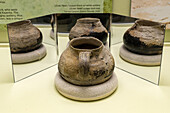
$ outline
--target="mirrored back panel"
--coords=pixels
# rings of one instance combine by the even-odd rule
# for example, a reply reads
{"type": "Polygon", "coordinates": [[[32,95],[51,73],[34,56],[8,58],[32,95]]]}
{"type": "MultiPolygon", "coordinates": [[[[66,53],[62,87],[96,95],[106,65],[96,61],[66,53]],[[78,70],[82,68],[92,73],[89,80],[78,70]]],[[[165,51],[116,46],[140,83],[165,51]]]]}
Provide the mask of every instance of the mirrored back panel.
{"type": "Polygon", "coordinates": [[[160,23],[151,21],[137,19],[135,18],[127,17],[113,14],[111,29],[112,34],[111,37],[111,51],[115,59],[116,65],[116,67],[131,74],[139,77],[152,83],[157,84],[159,83],[160,69],[162,54],[164,41],[165,31],[165,24],[160,23]]]}
{"type": "Polygon", "coordinates": [[[57,58],[55,41],[54,37],[51,37],[52,29],[51,25],[52,15],[48,15],[46,16],[45,16],[28,20],[19,21],[17,22],[8,24],[8,33],[10,45],[12,63],[15,82],[19,81],[37,73],[56,65],[57,63],[57,58]]]}

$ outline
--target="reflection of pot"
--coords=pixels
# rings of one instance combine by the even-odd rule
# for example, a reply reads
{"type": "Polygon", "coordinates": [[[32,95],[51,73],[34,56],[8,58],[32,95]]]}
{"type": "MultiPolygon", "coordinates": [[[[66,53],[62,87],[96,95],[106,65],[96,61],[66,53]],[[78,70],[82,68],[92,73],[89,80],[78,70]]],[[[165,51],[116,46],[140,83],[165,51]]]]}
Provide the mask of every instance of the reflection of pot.
{"type": "Polygon", "coordinates": [[[161,54],[162,52],[163,45],[164,33],[165,25],[155,22],[144,20],[137,20],[133,26],[125,32],[123,39],[125,47],[129,50],[133,52],[135,52],[141,54],[161,54]]]}
{"type": "Polygon", "coordinates": [[[39,29],[34,26],[31,22],[32,21],[26,20],[24,21],[22,21],[14,23],[8,25],[9,37],[11,49],[11,51],[16,53],[17,52],[26,52],[31,51],[41,46],[42,42],[42,35],[39,29]]]}
{"type": "Polygon", "coordinates": [[[58,66],[60,74],[63,78],[69,82],[70,82],[77,85],[92,85],[101,83],[109,79],[111,76],[113,72],[114,66],[114,60],[111,54],[104,46],[101,41],[93,37],[82,37],[78,38],[72,39],[68,47],[63,53],[60,58],[59,62],[59,66],[58,66]]]}
{"type": "Polygon", "coordinates": [[[100,21],[100,19],[96,18],[80,18],[82,19],[78,19],[76,24],[75,25],[71,30],[69,35],[69,39],[72,40],[73,38],[82,37],[93,37],[97,38],[103,42],[105,44],[107,40],[108,31],[106,29],[102,24],[100,21]]]}

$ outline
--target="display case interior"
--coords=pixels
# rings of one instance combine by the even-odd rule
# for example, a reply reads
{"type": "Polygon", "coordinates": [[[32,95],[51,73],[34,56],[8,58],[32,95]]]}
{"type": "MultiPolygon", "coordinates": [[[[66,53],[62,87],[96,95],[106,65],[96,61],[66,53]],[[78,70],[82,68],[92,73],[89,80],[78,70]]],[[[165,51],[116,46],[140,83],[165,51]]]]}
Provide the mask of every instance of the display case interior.
{"type": "MultiPolygon", "coordinates": [[[[29,24],[34,27],[32,31],[36,29],[39,34],[34,35],[39,37],[36,39],[37,47],[34,42],[30,46],[30,50],[26,50],[22,51],[22,48],[24,48],[23,43],[28,43],[25,45],[29,46],[28,39],[24,38],[19,41],[15,40],[11,40],[18,36],[19,36],[19,32],[23,32],[25,37],[30,37],[26,35],[26,30],[22,31],[23,29],[22,27],[16,28],[16,25],[21,26],[25,25],[23,21],[18,22],[14,23],[8,24],[9,39],[12,57],[18,58],[21,63],[16,63],[12,58],[13,64],[13,70],[15,78],[15,81],[18,81],[57,64],[59,59],[61,55],[68,46],[70,39],[70,32],[76,32],[72,30],[80,19],[80,23],[92,21],[88,18],[96,18],[100,20],[101,24],[107,31],[107,35],[106,40],[108,49],[109,49],[115,59],[115,67],[123,70],[141,78],[151,82],[155,84],[159,84],[159,76],[161,63],[161,59],[163,44],[163,40],[162,40],[161,52],[158,59],[160,65],[146,65],[136,64],[128,61],[120,56],[120,49],[124,42],[124,36],[125,32],[133,26],[138,19],[136,18],[127,17],[114,14],[110,15],[111,14],[56,14],[56,16],[49,15],[37,18],[29,19],[31,20],[26,20],[26,27],[29,24]],[[24,52],[28,53],[41,47],[40,45],[44,45],[46,53],[37,52],[43,55],[39,56],[38,60],[34,61],[30,61],[29,57],[26,57],[29,59],[21,58],[21,56],[14,57],[16,55],[25,53],[24,52]],[[13,38],[12,37],[11,33],[14,33],[13,38]],[[19,42],[22,47],[18,46],[19,42]],[[11,30],[14,26],[15,30],[11,30]],[[57,34],[55,36],[55,29],[57,34]],[[19,31],[15,31],[16,29],[19,31]],[[28,62],[24,61],[28,60],[28,62]],[[57,25],[56,23],[57,20],[57,25]],[[56,17],[56,21],[55,20],[56,17]]],[[[164,40],[164,32],[166,32],[162,24],[162,36],[164,40]]],[[[78,35],[87,37],[88,35],[83,35],[79,33],[78,35]]],[[[89,34],[89,35],[95,36],[94,34],[89,34]]],[[[97,22],[99,20],[92,20],[97,22]]],[[[29,28],[23,28],[28,30],[29,28]]],[[[106,46],[106,44],[104,42],[103,44],[106,46]]]]}
{"type": "Polygon", "coordinates": [[[30,76],[49,68],[57,64],[57,58],[55,42],[50,36],[51,28],[51,24],[50,22],[52,15],[36,18],[29,20],[18,21],[18,22],[8,24],[8,33],[10,48],[11,52],[11,56],[13,68],[14,81],[16,82],[24,79],[30,76]]]}
{"type": "MultiPolygon", "coordinates": [[[[140,62],[140,64],[135,64],[137,63],[131,62],[130,63],[127,59],[123,59],[120,55],[120,49],[121,47],[124,43],[124,35],[127,31],[129,29],[136,23],[134,22],[140,19],[113,14],[112,15],[112,22],[110,30],[110,39],[111,37],[110,44],[110,50],[112,54],[115,59],[115,67],[117,68],[125,71],[152,83],[157,84],[159,84],[160,72],[162,49],[163,51],[163,44],[165,32],[165,26],[164,24],[151,21],[145,23],[153,23],[153,27],[152,25],[143,25],[144,27],[149,29],[154,28],[154,25],[160,24],[160,27],[157,29],[157,27],[151,31],[142,32],[139,34],[146,34],[146,38],[151,36],[149,35],[155,35],[151,38],[156,39],[157,37],[161,46],[155,48],[159,48],[161,52],[160,52],[156,55],[142,55],[146,53],[143,53],[138,55],[138,53],[131,57],[136,57],[136,58],[135,62],[140,62]],[[155,37],[158,34],[153,30],[156,30],[160,31],[161,36],[155,37]],[[141,64],[144,62],[145,62],[145,64],[141,64]],[[147,32],[151,32],[152,33],[147,33],[147,32]]],[[[84,17],[89,17],[89,14],[88,16],[79,14],[61,14],[63,15],[58,15],[58,20],[57,18],[58,24],[58,41],[59,57],[63,51],[67,48],[69,40],[69,32],[79,18],[84,17]],[[66,18],[69,20],[68,18],[71,18],[72,16],[72,22],[68,24],[65,21],[65,25],[60,23],[61,20],[63,20],[61,21],[66,20],[62,18],[66,18]]],[[[100,18],[104,18],[104,16],[97,14],[99,15],[92,15],[92,17],[100,16],[98,17],[100,18]]],[[[101,21],[104,26],[108,29],[106,22],[101,21]]],[[[107,18],[109,17],[106,13],[105,17],[107,18]]],[[[132,48],[135,50],[138,46],[132,48]]],[[[146,50],[143,51],[147,51],[147,47],[146,50]]]]}

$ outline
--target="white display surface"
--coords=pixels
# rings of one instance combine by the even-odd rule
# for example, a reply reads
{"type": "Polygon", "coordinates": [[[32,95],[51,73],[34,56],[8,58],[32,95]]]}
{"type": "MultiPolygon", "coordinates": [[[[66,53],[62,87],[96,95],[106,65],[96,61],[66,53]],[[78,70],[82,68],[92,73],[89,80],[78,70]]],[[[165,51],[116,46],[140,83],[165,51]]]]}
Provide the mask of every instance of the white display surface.
{"type": "Polygon", "coordinates": [[[118,88],[114,94],[107,98],[99,101],[89,102],[81,102],[73,101],[64,97],[59,94],[55,88],[54,83],[54,79],[56,75],[57,71],[57,65],[49,69],[35,75],[19,82],[13,84],[12,77],[10,73],[10,64],[9,60],[7,56],[9,56],[9,52],[7,48],[1,48],[0,50],[1,60],[0,68],[4,70],[0,70],[0,112],[3,113],[57,113],[69,113],[67,112],[76,113],[118,113],[169,113],[170,111],[169,107],[170,103],[170,76],[169,65],[170,47],[165,47],[163,57],[164,57],[162,66],[161,81],[160,86],[155,85],[127,73],[118,69],[113,70],[117,75],[119,82],[118,88]]]}

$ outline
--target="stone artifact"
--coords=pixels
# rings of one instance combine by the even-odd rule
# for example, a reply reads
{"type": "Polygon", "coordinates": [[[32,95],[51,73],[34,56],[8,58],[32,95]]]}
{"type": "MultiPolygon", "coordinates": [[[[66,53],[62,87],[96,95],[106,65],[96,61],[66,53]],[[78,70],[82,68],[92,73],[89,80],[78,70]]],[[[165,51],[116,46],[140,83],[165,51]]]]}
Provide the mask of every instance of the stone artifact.
{"type": "Polygon", "coordinates": [[[133,26],[125,32],[123,39],[124,45],[128,50],[134,52],[134,53],[150,55],[151,54],[161,54],[162,52],[164,36],[165,25],[155,22],[144,20],[137,20],[133,26]]]}
{"type": "Polygon", "coordinates": [[[94,37],[100,40],[105,44],[106,44],[107,39],[108,35],[108,31],[106,29],[102,24],[100,21],[100,19],[96,18],[82,18],[78,19],[76,24],[75,25],[71,30],[69,35],[69,39],[72,40],[73,38],[82,37],[94,37]]]}
{"type": "MultiPolygon", "coordinates": [[[[77,85],[93,85],[105,82],[107,80],[112,76],[115,64],[114,61],[113,57],[110,52],[106,49],[101,41],[93,37],[79,37],[81,38],[76,38],[72,40],[67,48],[62,54],[60,58],[58,66],[59,72],[62,77],[62,78],[71,83],[77,85]]],[[[92,22],[91,19],[87,19],[88,21],[86,22],[92,22]]],[[[80,21],[80,23],[82,19],[81,18],[78,22],[80,21]]],[[[100,22],[98,21],[100,20],[96,19],[97,22],[100,22]]]]}
{"type": "Polygon", "coordinates": [[[26,21],[15,22],[17,23],[8,24],[9,40],[10,42],[11,52],[15,53],[22,52],[28,52],[36,49],[40,47],[42,43],[42,34],[39,29],[34,26],[31,22],[30,20],[24,20],[26,21]]]}

